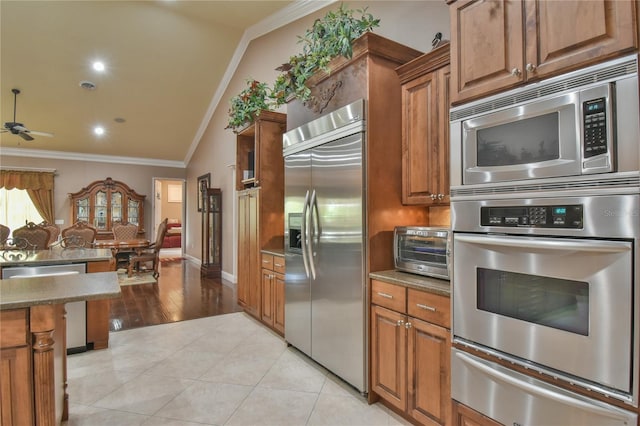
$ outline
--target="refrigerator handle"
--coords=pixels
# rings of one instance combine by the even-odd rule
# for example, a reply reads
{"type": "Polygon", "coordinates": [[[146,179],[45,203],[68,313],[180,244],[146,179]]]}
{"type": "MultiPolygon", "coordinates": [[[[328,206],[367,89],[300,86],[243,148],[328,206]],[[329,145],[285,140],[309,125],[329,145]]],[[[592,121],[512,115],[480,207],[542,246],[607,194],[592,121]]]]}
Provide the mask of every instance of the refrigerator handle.
{"type": "Polygon", "coordinates": [[[307,238],[307,213],[309,205],[309,190],[307,190],[306,193],[302,212],[301,235],[301,248],[303,261],[305,272],[307,279],[310,276],[307,255],[307,247],[308,243],[307,238]]]}
{"type": "Polygon", "coordinates": [[[308,254],[308,260],[311,272],[312,278],[315,279],[316,275],[314,262],[313,255],[313,244],[312,244],[314,236],[315,223],[313,214],[316,201],[316,192],[314,188],[311,196],[311,200],[309,203],[309,237],[307,242],[308,254]]]}

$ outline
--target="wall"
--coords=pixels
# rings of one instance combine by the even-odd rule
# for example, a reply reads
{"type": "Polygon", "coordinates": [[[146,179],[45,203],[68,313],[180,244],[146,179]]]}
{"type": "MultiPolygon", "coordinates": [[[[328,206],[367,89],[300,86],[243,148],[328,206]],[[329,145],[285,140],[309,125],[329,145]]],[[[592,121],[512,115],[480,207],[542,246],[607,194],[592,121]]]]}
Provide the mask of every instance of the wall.
{"type": "Polygon", "coordinates": [[[155,225],[153,221],[152,203],[153,193],[152,177],[173,178],[183,179],[187,170],[180,168],[147,166],[135,165],[125,165],[97,162],[8,156],[4,155],[1,164],[3,169],[11,169],[11,167],[52,168],[57,170],[54,183],[54,200],[55,218],[64,220],[64,224],[59,226],[62,228],[70,226],[72,211],[68,194],[80,190],[96,180],[103,180],[108,177],[125,183],[139,194],[146,195],[144,207],[145,211],[144,221],[146,234],[149,239],[153,234],[152,230],[155,225]]]}
{"type": "MultiPolygon", "coordinates": [[[[223,277],[235,281],[236,259],[236,201],[233,183],[235,170],[231,167],[235,161],[235,133],[225,129],[227,122],[228,100],[243,89],[247,79],[252,78],[272,84],[278,73],[275,68],[288,61],[289,56],[302,52],[297,38],[311,27],[314,20],[339,7],[339,3],[334,3],[326,8],[257,39],[250,43],[229,85],[188,165],[187,174],[187,220],[189,224],[185,249],[187,254],[200,258],[200,223],[198,219],[195,202],[197,176],[211,172],[212,187],[221,187],[223,195],[223,252],[222,261],[223,277]]],[[[424,52],[431,50],[431,41],[436,32],[442,32],[445,39],[450,39],[448,7],[443,0],[427,1],[389,1],[345,2],[345,6],[355,10],[368,7],[368,11],[381,21],[375,33],[424,52]]],[[[279,111],[286,113],[286,106],[279,111]]]]}

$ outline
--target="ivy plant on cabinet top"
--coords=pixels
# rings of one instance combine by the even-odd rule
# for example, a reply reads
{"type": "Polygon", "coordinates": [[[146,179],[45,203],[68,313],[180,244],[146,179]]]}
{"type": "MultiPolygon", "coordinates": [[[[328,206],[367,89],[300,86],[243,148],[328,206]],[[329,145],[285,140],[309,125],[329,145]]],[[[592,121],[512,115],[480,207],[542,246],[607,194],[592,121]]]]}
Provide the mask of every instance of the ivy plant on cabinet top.
{"type": "Polygon", "coordinates": [[[298,42],[303,45],[302,53],[290,57],[288,62],[277,68],[281,72],[277,77],[272,89],[265,83],[261,83],[255,80],[247,80],[248,86],[239,95],[232,97],[229,113],[229,121],[227,127],[234,130],[255,119],[261,110],[273,110],[295,98],[305,101],[311,100],[311,90],[305,83],[314,73],[320,70],[328,72],[327,66],[332,59],[338,56],[343,56],[349,60],[352,55],[352,42],[365,33],[379,26],[380,20],[375,18],[364,9],[351,10],[346,8],[342,3],[336,11],[330,11],[322,18],[316,20],[311,28],[307,30],[303,36],[298,36],[298,42]],[[356,12],[360,14],[359,18],[353,17],[356,12]]]}

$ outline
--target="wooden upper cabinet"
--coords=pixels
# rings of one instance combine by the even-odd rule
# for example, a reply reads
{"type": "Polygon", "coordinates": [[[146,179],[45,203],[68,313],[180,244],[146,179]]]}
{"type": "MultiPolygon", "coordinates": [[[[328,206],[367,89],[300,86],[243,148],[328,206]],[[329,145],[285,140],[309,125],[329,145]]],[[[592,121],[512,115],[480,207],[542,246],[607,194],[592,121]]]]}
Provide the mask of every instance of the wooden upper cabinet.
{"type": "Polygon", "coordinates": [[[138,225],[138,237],[142,239],[145,235],[144,222],[144,204],[146,196],[139,194],[124,183],[108,177],[104,180],[94,181],[86,187],[77,192],[68,194],[72,204],[72,223],[83,221],[96,228],[97,232],[96,239],[113,239],[112,227],[114,223],[120,222],[125,223],[132,223],[138,225]]]}
{"type": "Polygon", "coordinates": [[[445,45],[414,60],[396,69],[402,84],[402,203],[408,205],[434,205],[449,204],[449,84],[450,77],[449,58],[449,45],[445,45]]]}
{"type": "Polygon", "coordinates": [[[453,73],[451,101],[456,104],[534,81],[593,64],[631,51],[637,47],[636,24],[634,19],[637,5],[633,0],[592,0],[588,1],[570,0],[561,1],[521,0],[463,0],[452,3],[450,7],[452,48],[451,68],[453,73]]]}
{"type": "Polygon", "coordinates": [[[524,81],[524,75],[516,70],[523,70],[524,61],[523,2],[515,0],[467,0],[454,2],[450,7],[451,27],[451,69],[453,76],[452,80],[451,101],[454,103],[518,85],[524,81]]]}

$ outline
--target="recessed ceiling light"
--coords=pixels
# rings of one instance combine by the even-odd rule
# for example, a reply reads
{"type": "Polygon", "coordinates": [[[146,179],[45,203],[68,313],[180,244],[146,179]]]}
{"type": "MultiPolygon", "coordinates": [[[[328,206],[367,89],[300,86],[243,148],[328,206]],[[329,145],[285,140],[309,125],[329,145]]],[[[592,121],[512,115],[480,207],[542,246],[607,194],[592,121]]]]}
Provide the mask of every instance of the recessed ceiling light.
{"type": "Polygon", "coordinates": [[[92,66],[95,71],[102,72],[105,70],[105,65],[103,62],[99,61],[94,61],[96,62],[93,62],[92,66]]]}
{"type": "Polygon", "coordinates": [[[95,126],[93,130],[95,134],[99,136],[104,135],[105,131],[105,129],[101,126],[95,126]]]}

